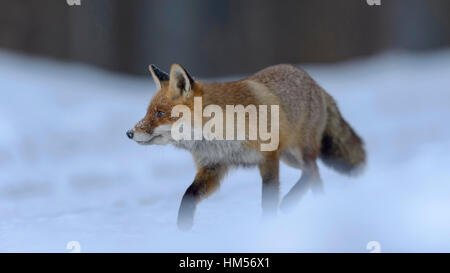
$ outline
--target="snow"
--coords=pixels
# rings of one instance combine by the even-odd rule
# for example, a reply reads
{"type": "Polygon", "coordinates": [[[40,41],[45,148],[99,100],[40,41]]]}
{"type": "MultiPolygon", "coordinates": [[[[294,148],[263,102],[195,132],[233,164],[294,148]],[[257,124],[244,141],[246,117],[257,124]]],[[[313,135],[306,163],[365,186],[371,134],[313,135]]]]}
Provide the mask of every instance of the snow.
{"type": "MultiPolygon", "coordinates": [[[[179,232],[176,227],[176,217],[181,197],[195,175],[195,167],[189,153],[170,146],[139,146],[126,138],[125,132],[143,116],[148,102],[156,90],[151,77],[143,78],[119,75],[76,63],[64,63],[0,50],[0,252],[70,252],[65,246],[72,241],[79,242],[82,252],[216,252],[220,251],[239,252],[368,252],[366,245],[371,241],[379,242],[382,252],[450,251],[450,126],[450,50],[424,53],[391,52],[368,58],[330,65],[307,65],[303,66],[337,101],[343,114],[365,140],[369,158],[365,173],[357,178],[350,178],[340,175],[320,164],[321,173],[325,186],[325,194],[319,197],[309,193],[292,213],[279,215],[273,223],[262,222],[260,205],[261,183],[257,169],[236,169],[227,176],[218,192],[199,205],[192,232],[179,232]]],[[[300,172],[283,165],[281,169],[282,196],[288,191],[300,176],[300,172]]]]}

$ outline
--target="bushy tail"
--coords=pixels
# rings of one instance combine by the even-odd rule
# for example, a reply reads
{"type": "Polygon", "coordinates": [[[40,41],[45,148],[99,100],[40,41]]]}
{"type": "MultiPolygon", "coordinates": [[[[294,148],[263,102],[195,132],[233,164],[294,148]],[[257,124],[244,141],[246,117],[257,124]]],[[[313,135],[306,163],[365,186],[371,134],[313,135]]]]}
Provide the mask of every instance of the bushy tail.
{"type": "Polygon", "coordinates": [[[322,139],[321,155],[320,156],[324,163],[329,166],[342,173],[349,174],[355,174],[365,165],[366,157],[366,153],[364,149],[364,145],[362,140],[351,127],[342,117],[334,100],[330,95],[326,94],[327,100],[327,109],[328,115],[327,124],[322,139]]]}

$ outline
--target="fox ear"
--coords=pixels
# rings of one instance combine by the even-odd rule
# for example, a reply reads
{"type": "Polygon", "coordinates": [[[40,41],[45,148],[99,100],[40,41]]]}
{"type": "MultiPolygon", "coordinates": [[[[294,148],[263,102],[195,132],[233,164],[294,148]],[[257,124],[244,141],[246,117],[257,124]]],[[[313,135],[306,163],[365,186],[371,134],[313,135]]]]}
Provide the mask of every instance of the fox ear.
{"type": "Polygon", "coordinates": [[[169,86],[173,93],[173,97],[177,97],[181,95],[182,95],[186,97],[190,97],[192,95],[193,91],[192,89],[194,84],[194,80],[193,79],[185,69],[181,66],[177,64],[173,64],[171,68],[169,86]]]}
{"type": "Polygon", "coordinates": [[[161,87],[161,82],[165,81],[169,81],[169,75],[165,72],[159,69],[156,65],[152,64],[150,65],[149,66],[149,70],[151,73],[156,85],[157,85],[158,89],[162,88],[161,87]]]}

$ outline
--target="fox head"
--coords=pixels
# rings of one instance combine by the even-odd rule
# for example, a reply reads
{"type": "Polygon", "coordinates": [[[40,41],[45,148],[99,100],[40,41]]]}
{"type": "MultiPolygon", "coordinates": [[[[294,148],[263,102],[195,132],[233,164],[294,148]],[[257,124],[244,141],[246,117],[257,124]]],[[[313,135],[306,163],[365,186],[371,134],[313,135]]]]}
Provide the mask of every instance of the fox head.
{"type": "Polygon", "coordinates": [[[126,134],[131,139],[142,145],[149,145],[153,144],[164,145],[172,142],[171,131],[171,127],[174,122],[178,120],[178,117],[172,117],[171,112],[174,106],[182,104],[192,108],[194,93],[194,87],[195,83],[193,79],[183,67],[177,64],[172,64],[170,72],[170,76],[154,65],[148,66],[157,87],[157,92],[152,99],[148,107],[146,115],[130,130],[126,134]]]}

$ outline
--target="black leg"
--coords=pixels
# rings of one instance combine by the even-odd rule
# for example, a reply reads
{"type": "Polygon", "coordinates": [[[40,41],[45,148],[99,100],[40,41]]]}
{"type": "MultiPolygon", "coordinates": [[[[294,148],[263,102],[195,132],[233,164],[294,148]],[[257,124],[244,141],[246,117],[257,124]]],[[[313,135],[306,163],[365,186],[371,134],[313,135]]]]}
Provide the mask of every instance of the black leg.
{"type": "Polygon", "coordinates": [[[227,168],[223,166],[209,166],[207,167],[201,167],[198,171],[194,181],[188,188],[185,193],[182,199],[179,210],[178,217],[178,227],[183,230],[188,230],[192,228],[193,222],[196,207],[199,202],[214,192],[219,186],[221,178],[223,177],[225,173],[227,168]]]}

